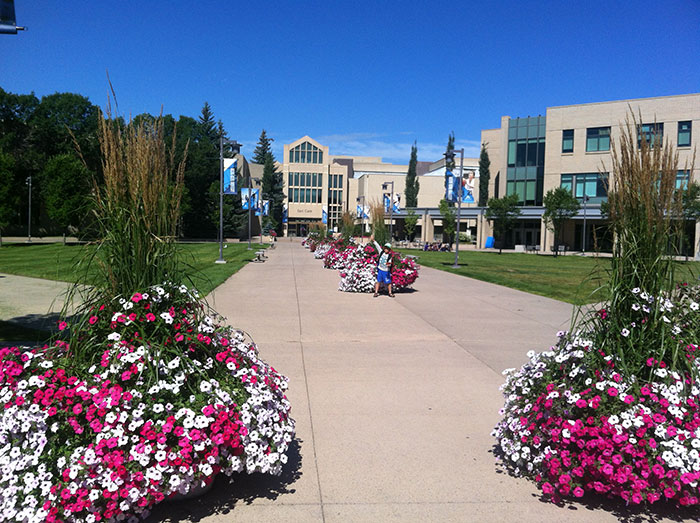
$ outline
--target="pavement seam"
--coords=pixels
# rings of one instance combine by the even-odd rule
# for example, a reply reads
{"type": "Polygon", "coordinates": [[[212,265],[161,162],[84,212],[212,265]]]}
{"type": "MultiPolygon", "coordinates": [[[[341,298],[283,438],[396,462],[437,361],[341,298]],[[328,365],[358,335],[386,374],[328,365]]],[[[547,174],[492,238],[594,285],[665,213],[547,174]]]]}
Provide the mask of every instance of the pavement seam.
{"type": "Polygon", "coordinates": [[[302,325],[301,310],[299,298],[295,264],[294,261],[294,249],[290,249],[290,256],[293,275],[299,325],[299,341],[304,379],[306,392],[311,434],[311,442],[314,460],[314,467],[316,472],[322,520],[325,523],[325,514],[323,498],[321,486],[320,475],[318,467],[317,453],[315,443],[315,437],[310,395],[305,361],[304,346],[302,338],[302,325]]]}

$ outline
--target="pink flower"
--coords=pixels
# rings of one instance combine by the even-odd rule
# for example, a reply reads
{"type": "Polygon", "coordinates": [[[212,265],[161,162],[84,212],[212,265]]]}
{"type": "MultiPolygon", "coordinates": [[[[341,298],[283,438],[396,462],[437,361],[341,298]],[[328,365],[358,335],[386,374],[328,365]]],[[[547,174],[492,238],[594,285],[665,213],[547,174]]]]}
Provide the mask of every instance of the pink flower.
{"type": "Polygon", "coordinates": [[[573,490],[573,494],[574,496],[579,498],[583,496],[584,495],[584,491],[581,487],[577,487],[573,490]]]}
{"type": "Polygon", "coordinates": [[[132,302],[137,303],[143,299],[143,297],[140,293],[136,293],[132,296],[131,300],[132,302]]]}
{"type": "Polygon", "coordinates": [[[95,324],[98,320],[97,316],[94,316],[94,315],[89,318],[89,323],[91,324],[95,324]]]}
{"type": "Polygon", "coordinates": [[[607,390],[608,395],[613,396],[613,397],[618,395],[618,391],[617,389],[613,387],[609,387],[607,390]]]}
{"type": "Polygon", "coordinates": [[[62,331],[66,329],[67,327],[67,323],[64,321],[60,321],[58,325],[59,330],[62,331]]]}

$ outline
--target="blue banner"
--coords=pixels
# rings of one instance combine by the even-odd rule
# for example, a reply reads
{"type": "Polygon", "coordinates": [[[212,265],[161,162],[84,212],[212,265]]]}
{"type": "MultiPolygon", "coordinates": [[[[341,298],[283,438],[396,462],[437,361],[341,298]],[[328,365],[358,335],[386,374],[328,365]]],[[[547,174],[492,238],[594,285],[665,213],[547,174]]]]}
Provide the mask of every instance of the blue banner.
{"type": "Polygon", "coordinates": [[[362,207],[358,204],[356,207],[356,215],[358,219],[362,219],[363,218],[363,214],[362,207]]]}
{"type": "Polygon", "coordinates": [[[455,192],[456,179],[452,172],[446,169],[445,180],[445,190],[446,188],[445,196],[445,200],[450,201],[456,201],[455,192]]]}
{"type": "Polygon", "coordinates": [[[327,208],[328,207],[324,206],[322,212],[322,222],[323,224],[327,224],[328,222],[328,215],[327,208]]]}
{"type": "Polygon", "coordinates": [[[388,213],[390,208],[390,194],[386,193],[384,193],[383,196],[383,200],[385,211],[386,212],[388,213]]]}
{"type": "Polygon", "coordinates": [[[259,193],[259,189],[255,189],[241,188],[240,193],[241,193],[242,209],[244,210],[255,209],[258,207],[259,193]]]}
{"type": "Polygon", "coordinates": [[[400,202],[401,196],[399,193],[395,193],[393,200],[392,210],[394,214],[400,212],[400,202]]]}
{"type": "Polygon", "coordinates": [[[269,210],[270,204],[269,200],[262,200],[262,212],[263,216],[269,216],[269,210]]]}
{"type": "Polygon", "coordinates": [[[282,219],[282,223],[288,223],[288,211],[287,204],[284,204],[283,209],[282,219]]]}
{"type": "Polygon", "coordinates": [[[224,159],[224,163],[225,169],[224,168],[223,191],[224,194],[235,194],[238,192],[237,187],[237,160],[224,159]]]}

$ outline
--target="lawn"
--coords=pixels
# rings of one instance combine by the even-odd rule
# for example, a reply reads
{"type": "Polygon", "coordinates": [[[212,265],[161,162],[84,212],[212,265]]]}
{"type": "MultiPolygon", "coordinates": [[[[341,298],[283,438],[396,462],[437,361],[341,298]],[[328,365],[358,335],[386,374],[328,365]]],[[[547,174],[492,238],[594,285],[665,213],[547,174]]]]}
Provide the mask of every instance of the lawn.
{"type": "MultiPolygon", "coordinates": [[[[88,248],[93,250],[94,246],[72,245],[64,245],[60,244],[14,244],[6,245],[0,248],[0,273],[12,274],[60,281],[75,282],[79,273],[75,265],[88,248]]],[[[184,260],[189,266],[188,274],[201,294],[206,295],[255,257],[254,252],[265,246],[254,244],[254,250],[248,252],[246,243],[227,244],[223,254],[227,264],[215,264],[219,254],[219,246],[215,243],[184,243],[179,246],[184,255],[184,260]]]]}
{"type": "MultiPolygon", "coordinates": [[[[405,249],[400,252],[417,256],[420,265],[454,273],[575,304],[583,304],[601,301],[606,298],[604,294],[594,292],[607,278],[606,271],[609,267],[610,259],[569,255],[556,257],[537,254],[460,251],[458,268],[453,268],[455,252],[426,252],[419,250],[405,249]]],[[[700,265],[696,262],[679,262],[677,276],[680,281],[696,281],[696,275],[700,273],[700,265]]]]}

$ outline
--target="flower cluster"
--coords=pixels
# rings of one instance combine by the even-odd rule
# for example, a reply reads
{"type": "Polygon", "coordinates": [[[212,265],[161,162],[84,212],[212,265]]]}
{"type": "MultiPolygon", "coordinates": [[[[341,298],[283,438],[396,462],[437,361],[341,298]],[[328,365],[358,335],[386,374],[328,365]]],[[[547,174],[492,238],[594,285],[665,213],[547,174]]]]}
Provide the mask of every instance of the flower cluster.
{"type": "MultiPolygon", "coordinates": [[[[580,497],[589,492],[623,499],[628,503],[637,504],[668,500],[684,506],[700,504],[700,386],[691,374],[674,371],[668,354],[653,356],[649,351],[644,364],[652,379],[642,380],[639,373],[627,372],[621,356],[596,344],[597,332],[589,331],[571,335],[561,332],[558,344],[544,353],[528,353],[529,361],[521,369],[504,371],[506,382],[502,388],[506,401],[502,412],[503,418],[493,431],[503,460],[514,474],[528,476],[536,481],[544,493],[554,500],[569,496],[580,497]]],[[[669,298],[653,299],[636,288],[631,303],[634,311],[653,313],[655,302],[668,313],[680,310],[688,322],[694,322],[689,316],[700,308],[685,292],[676,300],[669,298]]],[[[669,327],[683,343],[696,371],[700,370],[694,354],[697,347],[688,340],[688,324],[675,325],[671,321],[669,327]]],[[[624,338],[635,336],[634,330],[643,328],[642,322],[628,325],[620,335],[624,338]]],[[[597,312],[601,321],[609,320],[607,310],[597,312]]]]}
{"type": "Polygon", "coordinates": [[[15,347],[0,350],[0,398],[4,406],[0,419],[0,521],[53,522],[138,521],[155,504],[178,493],[182,494],[211,482],[218,471],[229,475],[240,471],[279,474],[295,432],[286,395],[287,380],[259,358],[257,349],[243,333],[221,325],[186,287],[171,285],[160,286],[96,307],[74,333],[72,347],[60,340],[55,346],[31,349],[15,347]]]}

